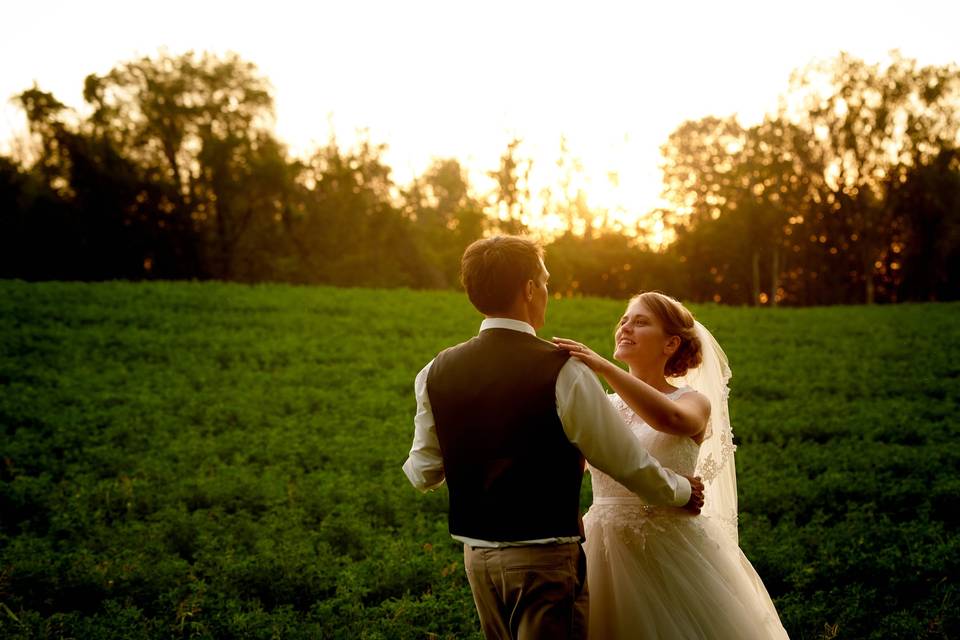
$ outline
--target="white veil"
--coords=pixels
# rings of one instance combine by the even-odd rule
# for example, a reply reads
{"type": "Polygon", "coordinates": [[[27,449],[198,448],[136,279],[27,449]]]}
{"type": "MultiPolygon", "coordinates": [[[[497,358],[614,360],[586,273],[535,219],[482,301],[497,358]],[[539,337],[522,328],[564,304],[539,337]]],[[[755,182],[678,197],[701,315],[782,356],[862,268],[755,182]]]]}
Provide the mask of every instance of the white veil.
{"type": "Polygon", "coordinates": [[[700,322],[695,322],[695,329],[702,346],[702,364],[670,382],[679,385],[687,385],[710,399],[711,413],[697,460],[695,475],[700,476],[704,484],[704,506],[701,513],[714,518],[721,523],[724,531],[738,544],[738,507],[733,438],[728,408],[729,382],[731,372],[726,355],[712,335],[700,322]]]}

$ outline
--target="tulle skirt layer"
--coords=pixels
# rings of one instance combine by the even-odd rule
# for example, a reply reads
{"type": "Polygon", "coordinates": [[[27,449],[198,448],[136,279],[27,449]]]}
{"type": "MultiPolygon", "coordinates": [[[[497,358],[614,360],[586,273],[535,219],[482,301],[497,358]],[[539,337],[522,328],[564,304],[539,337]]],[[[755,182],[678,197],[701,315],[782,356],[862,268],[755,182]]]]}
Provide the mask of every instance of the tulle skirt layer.
{"type": "Polygon", "coordinates": [[[734,640],[787,638],[772,601],[758,575],[735,541],[727,536],[718,523],[705,516],[692,516],[676,509],[594,504],[584,517],[590,610],[590,636],[591,640],[636,639],[661,639],[734,640]]]}

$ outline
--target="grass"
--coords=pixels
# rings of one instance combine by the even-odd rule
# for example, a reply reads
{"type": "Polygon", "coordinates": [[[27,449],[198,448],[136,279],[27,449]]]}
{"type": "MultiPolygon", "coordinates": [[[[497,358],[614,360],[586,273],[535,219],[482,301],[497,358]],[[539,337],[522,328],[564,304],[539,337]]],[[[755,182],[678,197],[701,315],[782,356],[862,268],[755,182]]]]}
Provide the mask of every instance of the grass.
{"type": "MultiPolygon", "coordinates": [[[[399,470],[412,440],[413,376],[438,350],[474,335],[480,319],[462,294],[202,283],[28,283],[0,281],[0,635],[11,638],[479,638],[459,547],[446,533],[446,491],[419,495],[399,470]]],[[[725,347],[733,369],[731,412],[737,441],[742,547],[764,580],[792,638],[950,638],[958,635],[960,419],[960,304],[762,310],[695,305],[693,311],[725,347]]],[[[577,337],[609,355],[622,302],[596,299],[552,300],[543,334],[577,337]]]]}

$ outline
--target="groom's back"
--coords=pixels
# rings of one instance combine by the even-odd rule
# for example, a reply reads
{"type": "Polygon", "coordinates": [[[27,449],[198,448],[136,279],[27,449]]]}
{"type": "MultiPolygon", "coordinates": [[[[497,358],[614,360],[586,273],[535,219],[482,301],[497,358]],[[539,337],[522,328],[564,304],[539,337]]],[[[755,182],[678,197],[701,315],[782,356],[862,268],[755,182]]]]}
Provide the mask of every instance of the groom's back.
{"type": "Polygon", "coordinates": [[[450,495],[450,533],[483,540],[512,541],[579,535],[579,498],[583,460],[579,451],[568,441],[556,410],[555,389],[557,377],[569,354],[529,334],[507,329],[486,329],[476,338],[440,353],[428,373],[427,388],[443,456],[444,468],[450,495]]]}

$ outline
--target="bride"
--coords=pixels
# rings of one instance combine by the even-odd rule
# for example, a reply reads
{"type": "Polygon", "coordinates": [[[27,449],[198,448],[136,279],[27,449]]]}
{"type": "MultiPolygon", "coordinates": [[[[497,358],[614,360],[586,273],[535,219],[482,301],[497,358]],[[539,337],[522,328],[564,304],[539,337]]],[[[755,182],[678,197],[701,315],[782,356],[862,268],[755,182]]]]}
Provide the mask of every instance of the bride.
{"type": "Polygon", "coordinates": [[[661,464],[683,474],[701,476],[705,486],[705,504],[699,517],[675,508],[650,506],[604,473],[591,467],[594,502],[584,517],[588,580],[590,595],[589,636],[594,638],[731,639],[787,638],[765,586],[738,546],[736,481],[733,444],[727,404],[729,369],[725,355],[711,334],[676,300],[657,292],[646,292],[632,298],[616,329],[614,358],[628,365],[629,373],[575,341],[555,337],[555,343],[586,363],[617,392],[608,396],[631,430],[661,464]]]}

